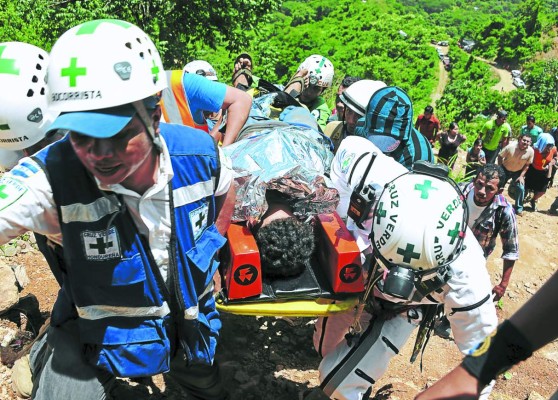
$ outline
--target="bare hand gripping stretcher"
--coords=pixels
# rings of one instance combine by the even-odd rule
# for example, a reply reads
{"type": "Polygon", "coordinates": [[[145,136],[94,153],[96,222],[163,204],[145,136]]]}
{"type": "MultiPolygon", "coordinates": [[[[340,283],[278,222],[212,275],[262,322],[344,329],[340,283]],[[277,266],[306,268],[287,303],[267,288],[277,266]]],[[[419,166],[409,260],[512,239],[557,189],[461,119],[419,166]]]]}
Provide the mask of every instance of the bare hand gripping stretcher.
{"type": "Polygon", "coordinates": [[[254,237],[245,224],[231,224],[227,234],[228,239],[227,252],[221,270],[223,280],[222,289],[217,295],[217,308],[221,311],[240,315],[285,316],[307,317],[324,316],[346,311],[357,305],[360,293],[364,290],[364,286],[360,253],[355,240],[338,214],[334,213],[316,215],[316,226],[319,232],[319,243],[316,250],[317,255],[300,275],[290,278],[270,280],[262,276],[259,252],[254,237]]]}

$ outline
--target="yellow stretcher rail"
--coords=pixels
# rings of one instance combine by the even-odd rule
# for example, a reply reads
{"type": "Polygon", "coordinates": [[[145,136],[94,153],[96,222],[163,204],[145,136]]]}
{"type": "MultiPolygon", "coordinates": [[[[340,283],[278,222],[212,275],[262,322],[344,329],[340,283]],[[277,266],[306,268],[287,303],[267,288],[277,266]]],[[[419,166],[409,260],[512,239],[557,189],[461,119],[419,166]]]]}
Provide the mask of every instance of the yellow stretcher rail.
{"type": "Polygon", "coordinates": [[[258,316],[297,317],[311,317],[330,316],[334,314],[345,312],[354,308],[358,303],[358,297],[353,297],[343,300],[323,299],[279,301],[270,302],[238,303],[230,303],[226,304],[221,297],[216,297],[216,303],[217,309],[221,312],[231,313],[237,315],[258,316]]]}

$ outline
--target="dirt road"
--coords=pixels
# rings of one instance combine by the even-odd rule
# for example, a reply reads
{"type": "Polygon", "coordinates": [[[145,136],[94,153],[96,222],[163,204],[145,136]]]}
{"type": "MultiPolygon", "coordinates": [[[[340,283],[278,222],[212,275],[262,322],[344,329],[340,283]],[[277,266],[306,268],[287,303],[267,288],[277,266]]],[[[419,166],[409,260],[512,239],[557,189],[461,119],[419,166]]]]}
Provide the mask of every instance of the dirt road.
{"type": "MultiPolygon", "coordinates": [[[[484,62],[489,65],[493,73],[500,80],[490,89],[507,92],[517,89],[513,84],[513,79],[510,72],[505,69],[500,68],[490,61],[479,57],[474,57],[478,60],[484,62]]],[[[446,71],[441,60],[440,59],[438,71],[438,85],[435,91],[431,96],[432,101],[431,104],[434,107],[436,103],[442,96],[448,81],[449,77],[448,71],[446,71]]],[[[447,54],[449,50],[449,47],[441,47],[443,54],[447,54]]],[[[431,46],[435,48],[439,46],[433,45],[431,46]]]]}

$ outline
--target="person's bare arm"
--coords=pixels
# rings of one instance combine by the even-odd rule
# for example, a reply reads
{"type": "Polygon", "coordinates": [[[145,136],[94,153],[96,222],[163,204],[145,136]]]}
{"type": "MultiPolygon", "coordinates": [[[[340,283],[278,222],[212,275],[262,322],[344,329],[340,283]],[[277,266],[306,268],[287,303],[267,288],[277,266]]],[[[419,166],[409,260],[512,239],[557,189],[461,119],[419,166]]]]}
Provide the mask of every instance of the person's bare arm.
{"type": "Polygon", "coordinates": [[[227,193],[220,196],[215,196],[216,212],[216,218],[215,225],[218,231],[224,236],[230,226],[235,204],[236,197],[236,193],[234,180],[232,180],[230,187],[227,193]]]}
{"type": "Polygon", "coordinates": [[[525,175],[531,164],[529,163],[525,165],[516,181],[521,184],[524,185],[525,183],[525,175]]]}
{"type": "Polygon", "coordinates": [[[227,110],[227,123],[222,145],[225,146],[234,143],[240,131],[244,125],[248,117],[252,102],[252,97],[242,90],[229,86],[227,86],[225,97],[222,107],[223,112],[227,110]]]}
{"type": "MultiPolygon", "coordinates": [[[[558,271],[548,281],[537,293],[514,314],[510,317],[509,321],[529,342],[532,351],[538,350],[558,337],[558,319],[548,317],[554,315],[558,301],[558,271]]],[[[415,397],[416,400],[445,399],[477,399],[482,389],[478,379],[467,372],[461,364],[432,386],[415,397]]],[[[495,343],[494,339],[489,348],[495,343]]]]}
{"type": "Polygon", "coordinates": [[[503,166],[503,157],[501,156],[501,152],[500,152],[497,157],[497,165],[503,166]]]}
{"type": "Polygon", "coordinates": [[[501,282],[493,288],[493,293],[495,294],[494,301],[499,301],[504,294],[507,288],[513,269],[516,260],[509,260],[503,259],[503,270],[501,282]]]}

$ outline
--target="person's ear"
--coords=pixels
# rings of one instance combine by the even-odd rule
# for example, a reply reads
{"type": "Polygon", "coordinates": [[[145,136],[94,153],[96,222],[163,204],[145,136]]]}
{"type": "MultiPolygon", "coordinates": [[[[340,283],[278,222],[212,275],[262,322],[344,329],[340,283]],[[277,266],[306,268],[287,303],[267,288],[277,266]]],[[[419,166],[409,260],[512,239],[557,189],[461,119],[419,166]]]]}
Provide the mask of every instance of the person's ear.
{"type": "Polygon", "coordinates": [[[153,128],[156,133],[159,134],[159,127],[161,119],[162,112],[161,107],[160,105],[157,105],[152,114],[153,128]]]}

